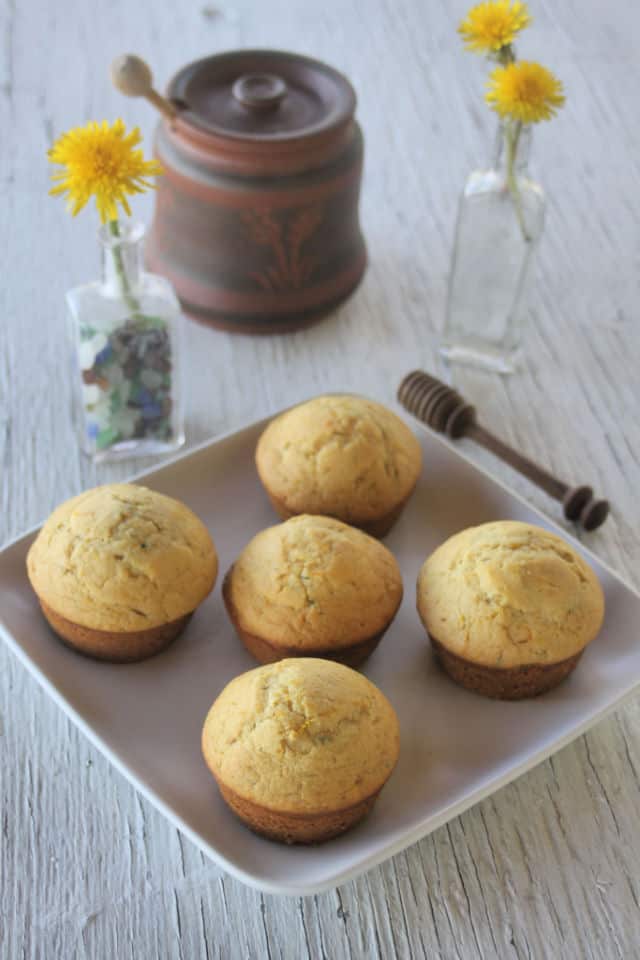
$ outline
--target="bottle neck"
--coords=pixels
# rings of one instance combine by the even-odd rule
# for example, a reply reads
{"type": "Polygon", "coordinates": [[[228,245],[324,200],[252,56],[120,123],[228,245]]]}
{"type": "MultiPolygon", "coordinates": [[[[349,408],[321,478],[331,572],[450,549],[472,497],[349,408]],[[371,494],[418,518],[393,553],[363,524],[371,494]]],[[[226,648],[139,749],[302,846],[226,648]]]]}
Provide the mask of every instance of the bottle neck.
{"type": "Polygon", "coordinates": [[[498,126],[492,164],[493,168],[506,174],[508,169],[511,152],[513,150],[513,169],[516,176],[521,176],[527,173],[531,144],[531,125],[526,125],[509,121],[505,121],[498,126]]]}
{"type": "Polygon", "coordinates": [[[103,292],[108,296],[129,299],[134,296],[139,289],[142,270],[142,263],[144,228],[143,224],[115,221],[111,221],[100,228],[99,236],[101,245],[102,265],[102,280],[103,292]]]}

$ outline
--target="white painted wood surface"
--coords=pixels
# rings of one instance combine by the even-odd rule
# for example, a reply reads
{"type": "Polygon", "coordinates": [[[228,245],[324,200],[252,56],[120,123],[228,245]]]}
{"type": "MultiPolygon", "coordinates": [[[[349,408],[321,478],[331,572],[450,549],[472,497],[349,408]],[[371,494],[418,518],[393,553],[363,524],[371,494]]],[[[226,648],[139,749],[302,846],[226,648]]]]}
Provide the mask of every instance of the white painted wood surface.
{"type": "MultiPolygon", "coordinates": [[[[189,439],[192,444],[316,391],[347,388],[390,402],[402,375],[417,364],[436,371],[436,333],[441,321],[457,195],[468,171],[489,154],[494,124],[480,98],[486,65],[462,51],[454,28],[466,5],[460,0],[283,0],[109,1],[1,0],[0,9],[0,264],[0,413],[10,416],[6,439],[0,426],[0,542],[39,520],[59,501],[88,485],[126,475],[133,467],[94,469],[79,457],[69,421],[70,387],[62,329],[64,290],[97,274],[93,216],[68,220],[60,203],[48,198],[45,152],[55,134],[87,119],[121,115],[150,136],[155,120],[147,104],[122,100],[108,85],[108,64],[115,54],[134,50],[149,59],[161,87],[183,63],[209,53],[242,46],[267,46],[313,54],[346,71],[357,89],[367,151],[362,213],[372,263],[357,294],[324,324],[304,333],[267,339],[232,337],[189,324],[189,439]]],[[[0,651],[0,957],[211,958],[509,957],[632,958],[640,948],[640,701],[635,701],[540,767],[373,872],[328,894],[299,900],[259,895],[222,874],[140,797],[82,737],[4,647],[0,651]]],[[[569,103],[558,119],[535,133],[534,167],[549,193],[548,219],[537,268],[523,372],[509,380],[461,373],[456,380],[500,433],[571,481],[589,481],[614,502],[613,516],[588,545],[638,587],[640,335],[638,331],[640,175],[637,41],[640,13],[631,2],[609,7],[598,0],[532,0],[535,24],[522,40],[520,53],[547,62],[565,81],[569,103]]],[[[479,451],[471,454],[556,518],[556,506],[479,451]]],[[[145,197],[137,212],[148,219],[152,202],[145,197]]]]}

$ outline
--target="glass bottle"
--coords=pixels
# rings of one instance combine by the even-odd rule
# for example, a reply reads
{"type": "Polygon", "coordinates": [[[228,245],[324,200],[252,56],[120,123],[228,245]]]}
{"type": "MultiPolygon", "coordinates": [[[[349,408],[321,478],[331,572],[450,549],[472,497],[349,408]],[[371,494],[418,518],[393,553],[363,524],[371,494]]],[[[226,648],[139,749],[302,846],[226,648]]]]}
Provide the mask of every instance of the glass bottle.
{"type": "Polygon", "coordinates": [[[183,319],[178,301],[169,281],[141,270],[144,228],[141,224],[113,223],[102,226],[99,235],[102,251],[102,280],[68,291],[67,300],[75,362],[77,420],[82,450],[97,462],[164,453],[177,449],[184,443],[181,361],[183,319]]]}
{"type": "Polygon", "coordinates": [[[446,317],[440,351],[446,361],[465,364],[510,374],[516,369],[521,342],[527,283],[530,277],[534,251],[543,228],[545,205],[543,189],[530,178],[527,169],[531,135],[530,127],[506,123],[499,128],[493,165],[489,169],[473,172],[468,179],[460,201],[449,280],[446,317]]]}

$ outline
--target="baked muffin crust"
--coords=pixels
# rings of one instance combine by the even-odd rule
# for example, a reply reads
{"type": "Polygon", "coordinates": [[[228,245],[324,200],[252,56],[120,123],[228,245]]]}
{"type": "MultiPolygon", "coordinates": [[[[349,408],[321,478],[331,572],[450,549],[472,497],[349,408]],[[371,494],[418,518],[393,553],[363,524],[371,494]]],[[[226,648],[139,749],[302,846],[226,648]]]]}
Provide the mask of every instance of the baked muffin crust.
{"type": "Polygon", "coordinates": [[[557,664],[575,657],[599,632],[604,616],[604,594],[595,573],[579,554],[560,537],[539,527],[516,521],[498,521],[467,529],[451,537],[425,561],[418,577],[417,600],[418,611],[428,633],[445,650],[467,662],[500,669],[557,664]]]}
{"type": "Polygon", "coordinates": [[[237,558],[225,581],[225,600],[234,621],[240,629],[260,637],[276,646],[298,649],[302,652],[343,648],[366,640],[385,629],[394,617],[402,598],[402,581],[397,562],[390,551],[378,541],[359,530],[329,517],[301,515],[258,533],[237,558]]]}
{"type": "Polygon", "coordinates": [[[315,398],[284,413],[271,422],[260,437],[256,453],[256,465],[262,482],[282,516],[304,513],[329,515],[355,525],[365,525],[396,510],[410,495],[417,481],[421,466],[421,448],[417,439],[402,420],[381,404],[355,395],[328,395],[315,398]]]}
{"type": "Polygon", "coordinates": [[[315,658],[294,658],[263,666],[236,677],[225,688],[210,709],[203,728],[202,747],[206,763],[222,787],[260,808],[288,814],[314,816],[356,807],[380,790],[395,766],[399,750],[399,728],[395,711],[384,695],[362,675],[340,664],[315,658]]]}
{"type": "Polygon", "coordinates": [[[91,489],[60,505],[45,523],[29,551],[27,565],[30,582],[42,602],[57,614],[74,624],[101,631],[132,632],[147,630],[179,620],[194,610],[213,588],[217,572],[217,555],[207,528],[184,504],[143,487],[130,484],[112,484],[91,489]]]}

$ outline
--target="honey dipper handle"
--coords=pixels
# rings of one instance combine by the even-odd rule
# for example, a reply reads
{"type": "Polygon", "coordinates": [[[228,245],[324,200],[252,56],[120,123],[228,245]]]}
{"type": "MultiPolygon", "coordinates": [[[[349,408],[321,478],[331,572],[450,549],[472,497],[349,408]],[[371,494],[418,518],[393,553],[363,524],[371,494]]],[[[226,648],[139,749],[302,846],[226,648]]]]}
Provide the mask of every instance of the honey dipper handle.
{"type": "Polygon", "coordinates": [[[495,454],[554,498],[562,503],[564,515],[568,520],[579,523],[585,530],[590,531],[595,529],[603,523],[608,515],[610,507],[608,501],[603,499],[595,499],[592,488],[586,485],[570,487],[534,462],[509,446],[479,424],[475,422],[467,427],[465,434],[495,454]]]}
{"type": "Polygon", "coordinates": [[[173,103],[160,95],[153,87],[153,79],[151,71],[147,63],[140,58],[132,54],[126,54],[116,58],[111,65],[111,77],[113,85],[126,96],[135,97],[144,97],[161,112],[171,120],[177,115],[177,109],[173,103]]]}
{"type": "Polygon", "coordinates": [[[568,491],[568,486],[546,470],[505,443],[478,423],[474,423],[467,428],[465,435],[471,438],[496,455],[545,491],[556,500],[562,500],[568,491]]]}

